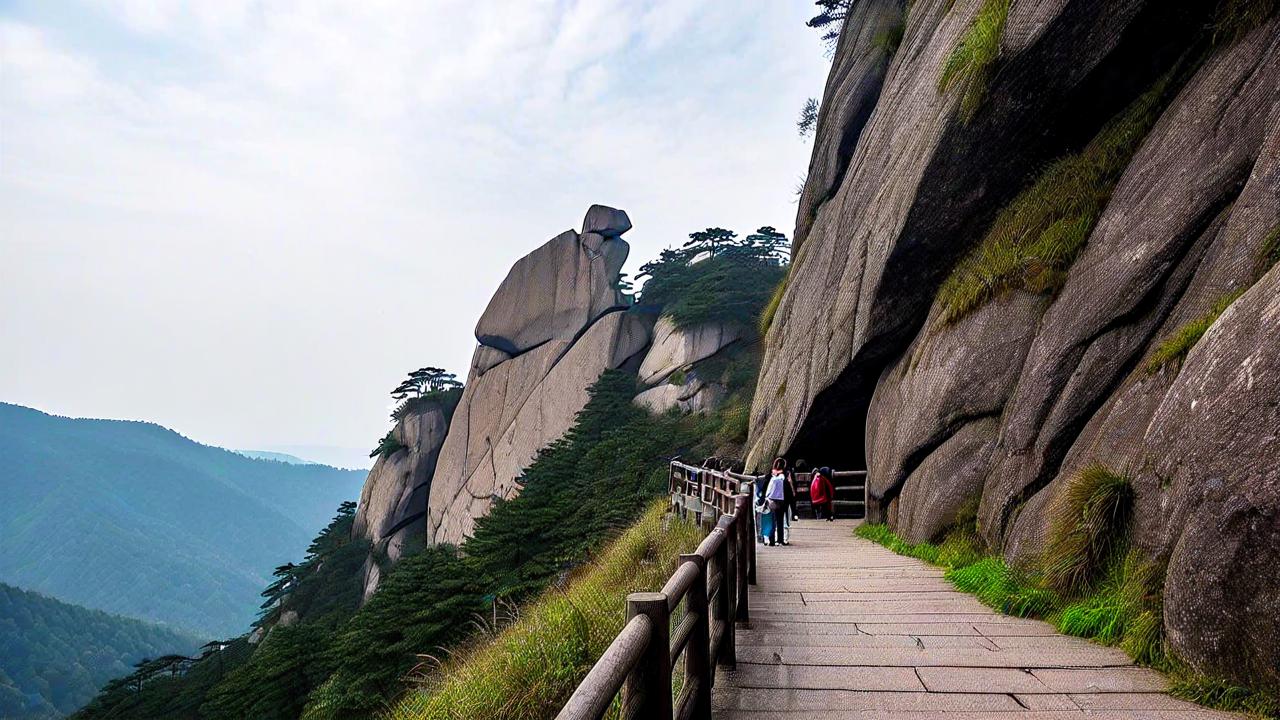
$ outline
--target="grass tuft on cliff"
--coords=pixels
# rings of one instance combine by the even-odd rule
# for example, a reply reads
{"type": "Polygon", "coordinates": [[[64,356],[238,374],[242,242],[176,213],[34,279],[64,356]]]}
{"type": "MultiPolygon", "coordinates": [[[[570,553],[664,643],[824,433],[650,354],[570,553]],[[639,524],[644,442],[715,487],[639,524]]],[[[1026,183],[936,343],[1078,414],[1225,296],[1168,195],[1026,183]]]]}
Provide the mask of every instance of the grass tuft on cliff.
{"type": "Polygon", "coordinates": [[[1031,186],[1022,191],[1000,212],[980,244],[960,262],[939,290],[943,323],[954,323],[1003,293],[1017,288],[1040,293],[1057,290],[1065,280],[1066,273],[1084,246],[1123,171],[1161,112],[1173,75],[1167,75],[1104,126],[1083,150],[1050,163],[1031,186]]]}
{"type": "Polygon", "coordinates": [[[986,97],[990,80],[999,51],[1000,39],[1006,23],[1011,0],[985,0],[967,31],[961,37],[944,64],[938,82],[938,91],[944,92],[953,87],[958,87],[961,95],[960,114],[963,121],[967,123],[976,115],[986,97]]]}
{"type": "Polygon", "coordinates": [[[666,503],[660,500],[591,563],[575,572],[564,589],[551,589],[519,613],[518,619],[496,634],[485,636],[446,659],[441,670],[418,691],[405,698],[388,715],[394,720],[488,718],[495,720],[533,720],[552,717],[623,626],[626,594],[660,588],[676,565],[679,553],[692,552],[703,536],[694,524],[665,517],[666,503]]]}
{"type": "Polygon", "coordinates": [[[1049,587],[1066,594],[1079,594],[1090,588],[1110,560],[1127,541],[1134,505],[1134,494],[1130,478],[1095,463],[1083,469],[1070,479],[1052,511],[1049,532],[1049,540],[1044,559],[1045,584],[1049,587]]]}
{"type": "Polygon", "coordinates": [[[1263,275],[1267,272],[1275,265],[1280,262],[1280,225],[1276,225],[1264,238],[1261,244],[1259,259],[1259,276],[1263,275]]]}
{"type": "Polygon", "coordinates": [[[1154,374],[1167,365],[1181,361],[1199,341],[1208,330],[1233,302],[1243,294],[1244,290],[1237,290],[1221,297],[1208,312],[1184,324],[1167,337],[1157,346],[1143,366],[1146,374],[1154,374]]]}
{"type": "Polygon", "coordinates": [[[760,316],[757,328],[761,337],[766,336],[773,323],[789,282],[789,272],[778,281],[760,316]]]}

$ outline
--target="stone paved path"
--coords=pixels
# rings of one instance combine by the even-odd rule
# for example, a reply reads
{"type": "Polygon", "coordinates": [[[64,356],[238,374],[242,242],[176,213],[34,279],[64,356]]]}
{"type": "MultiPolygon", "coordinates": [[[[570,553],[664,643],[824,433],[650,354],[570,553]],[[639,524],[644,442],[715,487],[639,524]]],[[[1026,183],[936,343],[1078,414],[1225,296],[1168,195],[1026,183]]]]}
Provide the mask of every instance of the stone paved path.
{"type": "Polygon", "coordinates": [[[791,547],[757,547],[758,584],[751,589],[751,629],[738,629],[736,670],[719,672],[714,693],[715,718],[741,720],[776,718],[923,720],[934,718],[1053,720],[1088,717],[1097,720],[1217,720],[1241,716],[1207,710],[1164,694],[1166,681],[1159,673],[1135,666],[1123,651],[1060,635],[1047,623],[999,615],[945,581],[941,570],[853,536],[854,521],[830,523],[807,520],[793,525],[791,547]]]}

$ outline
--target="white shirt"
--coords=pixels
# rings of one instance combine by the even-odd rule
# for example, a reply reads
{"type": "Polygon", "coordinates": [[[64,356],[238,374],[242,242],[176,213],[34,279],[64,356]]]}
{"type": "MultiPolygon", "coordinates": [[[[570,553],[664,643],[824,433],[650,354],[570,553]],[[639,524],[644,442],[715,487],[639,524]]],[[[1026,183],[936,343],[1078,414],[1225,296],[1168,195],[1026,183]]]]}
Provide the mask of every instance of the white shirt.
{"type": "Polygon", "coordinates": [[[771,476],[766,492],[766,499],[780,501],[785,500],[785,476],[782,474],[776,474],[771,476]]]}

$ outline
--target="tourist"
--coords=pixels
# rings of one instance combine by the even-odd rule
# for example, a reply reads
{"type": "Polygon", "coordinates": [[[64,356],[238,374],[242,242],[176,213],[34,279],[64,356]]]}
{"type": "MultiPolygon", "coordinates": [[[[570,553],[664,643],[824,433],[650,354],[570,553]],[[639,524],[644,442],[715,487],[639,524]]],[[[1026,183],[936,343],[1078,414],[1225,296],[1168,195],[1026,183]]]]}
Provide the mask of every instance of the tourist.
{"type": "Polygon", "coordinates": [[[756,541],[761,543],[768,542],[772,532],[772,515],[768,508],[768,502],[766,498],[767,480],[762,478],[754,483],[754,489],[755,501],[752,506],[755,513],[757,537],[756,541]]]}
{"type": "Polygon", "coordinates": [[[785,516],[787,512],[786,497],[787,480],[786,471],[786,461],[778,457],[773,464],[771,475],[766,490],[766,495],[772,523],[772,532],[769,541],[770,546],[788,544],[784,536],[785,526],[785,516]]]}
{"type": "Polygon", "coordinates": [[[813,476],[810,486],[810,497],[815,519],[834,520],[834,490],[831,480],[832,470],[828,467],[821,467],[813,476]]]}

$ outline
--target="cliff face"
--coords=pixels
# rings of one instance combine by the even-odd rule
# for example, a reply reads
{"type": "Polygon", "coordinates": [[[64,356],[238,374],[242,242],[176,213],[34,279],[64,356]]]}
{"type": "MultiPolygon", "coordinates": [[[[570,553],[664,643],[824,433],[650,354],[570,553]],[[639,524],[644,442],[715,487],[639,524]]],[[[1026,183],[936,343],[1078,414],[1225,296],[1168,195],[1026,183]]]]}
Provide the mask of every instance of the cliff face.
{"type": "Polygon", "coordinates": [[[394,452],[379,458],[370,472],[363,487],[353,526],[353,536],[370,540],[372,551],[363,569],[363,600],[368,600],[378,586],[384,565],[395,562],[415,545],[422,546],[426,536],[427,505],[431,482],[448,428],[448,409],[435,401],[407,412],[391,432],[402,447],[394,452]]]}
{"type": "Polygon", "coordinates": [[[916,0],[903,18],[900,2],[860,2],[837,47],[795,234],[800,247],[769,335],[752,413],[749,464],[759,467],[777,453],[869,470],[868,488],[898,532],[915,541],[937,537],[964,508],[976,505],[985,540],[1016,563],[1033,562],[1045,549],[1049,517],[1066,484],[1084,467],[1099,463],[1130,478],[1136,497],[1134,544],[1167,568],[1164,626],[1174,651],[1203,670],[1280,688],[1280,658],[1273,618],[1280,616],[1280,576],[1261,568],[1280,565],[1280,391],[1275,372],[1280,323],[1275,307],[1277,270],[1267,271],[1280,214],[1280,18],[1256,18],[1244,27],[1214,15],[1217,3],[1089,2],[1016,3],[995,23],[991,2],[916,0]],[[972,28],[994,26],[998,42],[987,64],[956,54],[978,43],[972,28]],[[1166,351],[1198,323],[1212,326],[1182,359],[1166,351]],[[897,49],[867,28],[882,28],[893,11],[906,28],[897,49]]]}
{"type": "Polygon", "coordinates": [[[432,543],[459,543],[471,533],[475,519],[487,513],[495,498],[510,498],[520,490],[515,481],[541,448],[565,434],[588,399],[587,389],[606,369],[617,368],[638,359],[649,343],[652,323],[626,310],[627,302],[615,287],[629,247],[621,237],[632,225],[624,212],[594,205],[585,216],[582,234],[571,230],[560,234],[517,262],[497,291],[476,327],[478,343],[465,389],[443,445],[430,493],[428,535],[432,543]]]}

